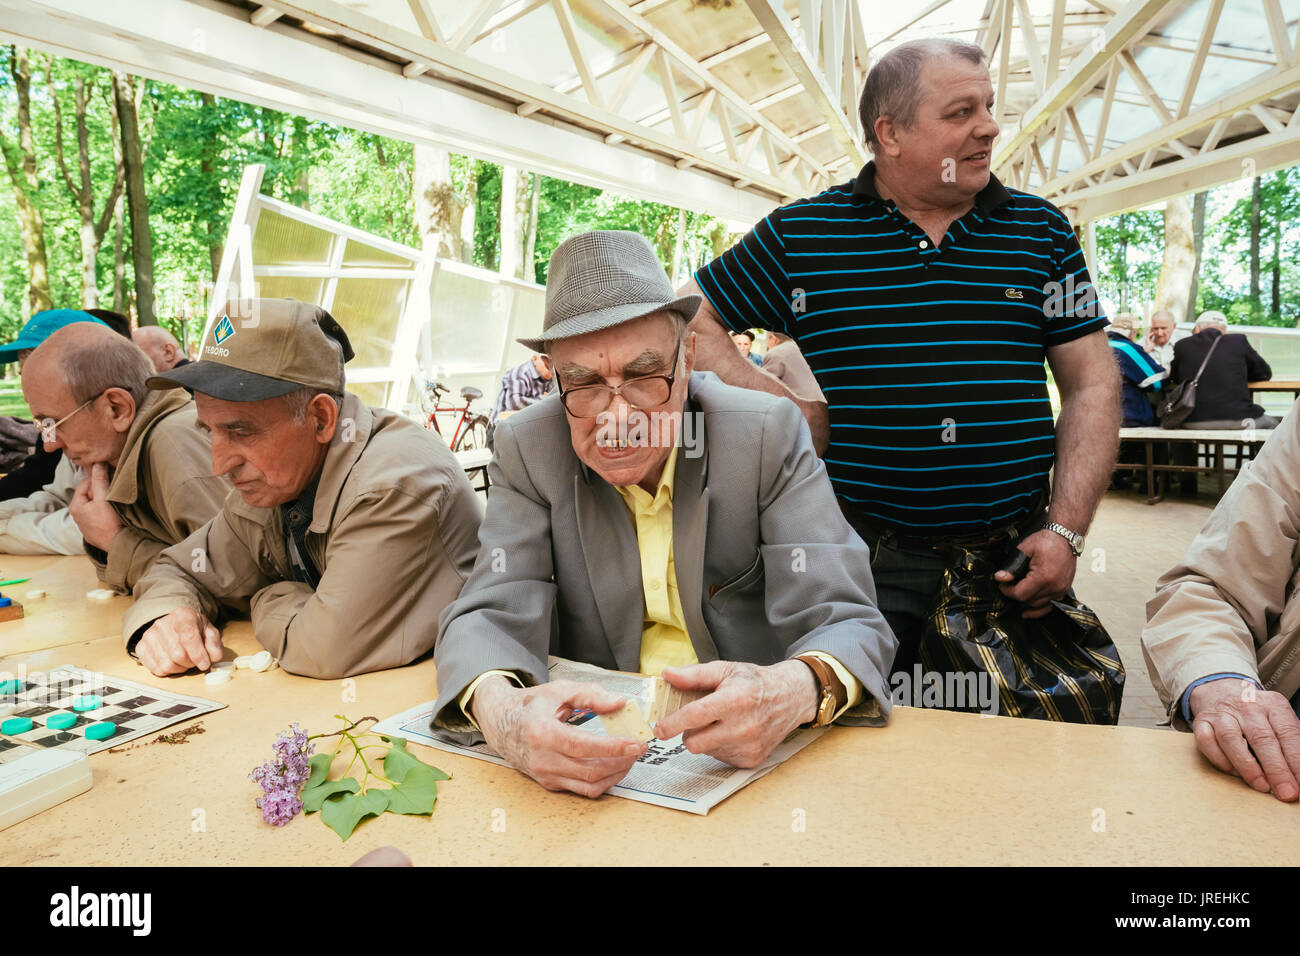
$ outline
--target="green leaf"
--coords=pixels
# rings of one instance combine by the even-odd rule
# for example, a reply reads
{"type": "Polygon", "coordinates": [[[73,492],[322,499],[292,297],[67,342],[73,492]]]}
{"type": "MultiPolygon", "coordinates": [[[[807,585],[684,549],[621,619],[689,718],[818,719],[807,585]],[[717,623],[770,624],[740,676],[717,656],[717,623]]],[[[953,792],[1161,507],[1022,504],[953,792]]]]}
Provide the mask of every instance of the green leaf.
{"type": "Polygon", "coordinates": [[[397,814],[432,814],[437,797],[437,784],[440,779],[449,779],[435,768],[420,764],[409,769],[401,782],[387,791],[389,795],[388,811],[397,814]]]}
{"type": "Polygon", "coordinates": [[[356,792],[359,788],[359,784],[355,779],[348,777],[338,780],[327,780],[328,775],[333,759],[332,754],[317,754],[309,759],[310,775],[302,791],[301,797],[305,812],[312,813],[321,810],[322,804],[326,799],[335,794],[345,792],[356,792]]]}
{"type": "Polygon", "coordinates": [[[372,789],[361,795],[351,793],[337,794],[325,801],[321,812],[322,820],[346,842],[359,822],[366,817],[382,814],[389,806],[389,791],[372,789]]]}
{"type": "Polygon", "coordinates": [[[392,739],[392,745],[384,759],[384,775],[396,784],[402,782],[410,771],[415,768],[422,768],[432,772],[434,781],[451,779],[449,775],[439,769],[421,761],[407,750],[407,740],[400,738],[392,739]]]}

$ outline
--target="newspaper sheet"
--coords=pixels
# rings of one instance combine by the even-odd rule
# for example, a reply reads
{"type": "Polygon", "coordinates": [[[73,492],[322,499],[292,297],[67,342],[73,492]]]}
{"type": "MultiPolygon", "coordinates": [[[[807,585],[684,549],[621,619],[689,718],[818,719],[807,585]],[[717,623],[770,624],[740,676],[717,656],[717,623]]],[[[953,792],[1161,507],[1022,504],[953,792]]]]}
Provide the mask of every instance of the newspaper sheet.
{"type": "MultiPolygon", "coordinates": [[[[796,730],[779,745],[761,767],[750,769],[735,768],[706,755],[692,754],[685,749],[680,735],[666,741],[652,740],[646,752],[620,783],[609,789],[608,794],[703,815],[727,797],[767,773],[826,732],[826,728],[796,730]]],[[[445,751],[476,757],[503,766],[509,765],[484,743],[466,747],[435,737],[432,728],[433,700],[383,720],[373,728],[373,732],[400,737],[445,751]]],[[[638,700],[645,709],[654,698],[654,678],[612,671],[553,657],[548,661],[551,680],[563,679],[596,682],[614,693],[638,700]]],[[[569,722],[585,730],[604,736],[604,730],[597,716],[589,712],[578,712],[569,722]]]]}

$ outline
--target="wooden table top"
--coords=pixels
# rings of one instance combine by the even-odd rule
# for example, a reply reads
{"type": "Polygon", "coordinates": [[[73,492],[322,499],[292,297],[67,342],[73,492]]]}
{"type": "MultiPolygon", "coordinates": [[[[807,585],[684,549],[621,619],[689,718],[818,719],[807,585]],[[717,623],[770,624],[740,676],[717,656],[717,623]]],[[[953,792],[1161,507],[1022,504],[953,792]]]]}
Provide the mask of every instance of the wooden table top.
{"type": "MultiPolygon", "coordinates": [[[[46,645],[3,654],[0,670],[40,670],[68,663],[229,705],[200,719],[205,732],[171,745],[148,738],[92,756],[93,790],[0,832],[0,858],[10,865],[337,865],[382,845],[398,845],[417,865],[588,864],[921,864],[1174,865],[1293,864],[1300,852],[1297,810],[1212,769],[1197,753],[1190,735],[1128,727],[1093,727],[899,708],[886,729],[838,727],[703,817],[612,797],[595,800],[549,792],[520,774],[485,762],[411,745],[420,757],[450,773],[432,817],[386,815],[363,823],[346,845],[316,817],[300,816],[278,830],[262,822],[248,773],[270,755],[275,734],[297,721],[314,734],[338,728],[332,714],[385,717],[435,695],[433,660],[345,681],[318,681],[275,670],[260,675],[240,670],[230,684],[210,688],[198,674],[157,679],[127,657],[107,618],[121,609],[77,608],[70,597],[62,611],[64,643],[50,647],[52,613],[0,626],[5,646],[46,645]]],[[[226,628],[227,658],[259,649],[247,621],[226,628]]],[[[68,587],[80,583],[80,572],[60,567],[48,571],[68,574],[68,587]]]]}

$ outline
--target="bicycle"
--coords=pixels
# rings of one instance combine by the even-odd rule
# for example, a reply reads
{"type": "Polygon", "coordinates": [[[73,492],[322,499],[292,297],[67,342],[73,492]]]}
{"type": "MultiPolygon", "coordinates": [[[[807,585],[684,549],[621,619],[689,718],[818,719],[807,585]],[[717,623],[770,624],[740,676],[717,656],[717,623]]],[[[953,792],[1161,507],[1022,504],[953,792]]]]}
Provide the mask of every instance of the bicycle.
{"type": "Polygon", "coordinates": [[[465,405],[442,404],[442,396],[449,394],[449,389],[439,382],[425,382],[425,395],[421,399],[422,408],[428,415],[426,426],[444,438],[453,451],[467,451],[487,448],[488,416],[473,410],[470,405],[483,396],[479,389],[468,386],[462,388],[460,393],[465,405]],[[456,422],[450,440],[444,435],[438,422],[438,415],[457,415],[456,422]]]}

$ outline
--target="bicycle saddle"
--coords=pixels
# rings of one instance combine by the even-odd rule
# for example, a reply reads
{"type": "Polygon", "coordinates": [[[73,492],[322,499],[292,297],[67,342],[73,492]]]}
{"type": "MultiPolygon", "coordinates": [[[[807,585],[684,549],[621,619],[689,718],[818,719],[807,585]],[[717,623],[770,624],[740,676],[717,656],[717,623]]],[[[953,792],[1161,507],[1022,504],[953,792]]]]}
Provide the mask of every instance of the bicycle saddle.
{"type": "Polygon", "coordinates": [[[483,393],[477,388],[467,386],[462,388],[460,394],[467,401],[473,401],[481,398],[483,393]]]}

